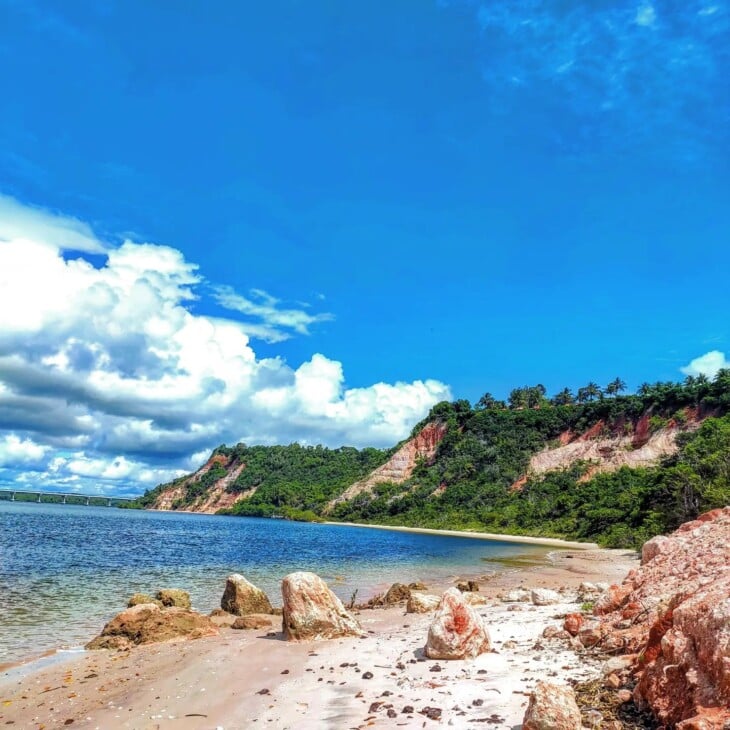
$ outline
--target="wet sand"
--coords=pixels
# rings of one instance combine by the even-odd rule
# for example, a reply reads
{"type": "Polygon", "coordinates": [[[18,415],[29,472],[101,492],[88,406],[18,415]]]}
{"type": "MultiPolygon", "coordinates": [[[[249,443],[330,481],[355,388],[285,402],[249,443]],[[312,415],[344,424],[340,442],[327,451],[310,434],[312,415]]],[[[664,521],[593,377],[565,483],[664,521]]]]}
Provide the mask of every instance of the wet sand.
{"type": "MultiPolygon", "coordinates": [[[[422,652],[431,616],[406,614],[403,606],[359,611],[358,618],[368,633],[367,638],[296,644],[284,641],[280,632],[222,630],[218,637],[135,648],[127,652],[87,652],[23,676],[18,668],[0,676],[0,725],[47,730],[60,727],[147,730],[167,728],[235,730],[254,727],[332,729],[398,727],[415,728],[445,726],[472,727],[471,722],[501,725],[509,728],[520,724],[530,690],[537,679],[551,677],[557,681],[593,676],[598,670],[562,646],[535,645],[547,624],[559,622],[555,617],[577,608],[569,603],[540,607],[520,603],[511,609],[497,597],[514,586],[575,588],[584,580],[618,582],[635,563],[635,555],[623,551],[585,550],[552,552],[542,564],[513,562],[504,572],[476,576],[487,605],[477,607],[489,629],[495,651],[469,661],[425,661],[422,652]],[[419,712],[428,706],[442,710],[438,723],[419,712]]],[[[430,587],[431,592],[440,592],[460,577],[430,587]]]]}

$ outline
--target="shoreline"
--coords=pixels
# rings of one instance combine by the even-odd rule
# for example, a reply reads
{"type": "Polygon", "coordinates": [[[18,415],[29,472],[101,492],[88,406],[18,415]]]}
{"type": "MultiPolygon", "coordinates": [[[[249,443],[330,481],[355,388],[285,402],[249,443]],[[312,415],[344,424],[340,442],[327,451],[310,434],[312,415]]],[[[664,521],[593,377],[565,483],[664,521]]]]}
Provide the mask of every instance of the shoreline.
{"type": "Polygon", "coordinates": [[[513,535],[470,531],[448,530],[429,528],[383,525],[346,522],[325,521],[319,524],[366,528],[449,537],[457,537],[486,540],[490,541],[560,548],[578,550],[601,550],[600,545],[593,543],[570,541],[554,538],[513,535]]]}
{"type": "MultiPolygon", "coordinates": [[[[573,597],[582,580],[621,580],[637,556],[626,551],[584,550],[571,555],[570,550],[546,552],[538,562],[480,577],[480,594],[485,603],[478,607],[491,635],[495,650],[470,661],[433,662],[425,659],[422,650],[433,614],[406,614],[403,605],[354,611],[368,638],[296,643],[284,641],[275,616],[273,629],[261,631],[221,630],[221,635],[196,640],[138,646],[127,652],[93,651],[56,656],[44,666],[27,665],[0,679],[0,724],[10,721],[20,727],[58,727],[72,723],[76,728],[208,730],[219,726],[230,730],[261,725],[284,730],[319,730],[323,728],[389,728],[394,725],[382,706],[393,706],[401,727],[422,728],[426,719],[419,711],[425,706],[442,708],[441,723],[464,727],[470,722],[485,722],[497,713],[508,728],[520,724],[531,687],[543,676],[557,676],[563,681],[596,677],[601,665],[575,661],[575,654],[558,645],[545,646],[536,654],[534,647],[546,625],[555,624],[555,614],[578,610],[573,597]],[[505,604],[499,597],[506,591],[519,586],[563,588],[561,603],[542,607],[529,604],[505,604]],[[414,707],[409,715],[403,708],[414,707]]],[[[429,584],[429,592],[438,594],[456,582],[454,576],[429,584]]]]}

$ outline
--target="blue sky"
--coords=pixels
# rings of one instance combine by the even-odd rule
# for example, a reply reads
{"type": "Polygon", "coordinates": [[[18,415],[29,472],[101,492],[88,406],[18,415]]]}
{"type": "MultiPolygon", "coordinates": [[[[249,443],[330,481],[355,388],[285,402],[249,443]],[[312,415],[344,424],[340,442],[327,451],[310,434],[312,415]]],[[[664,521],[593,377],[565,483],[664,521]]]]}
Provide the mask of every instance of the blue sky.
{"type": "Polygon", "coordinates": [[[723,1],[570,3],[544,1],[184,3],[110,2],[0,0],[0,84],[0,247],[5,241],[5,304],[0,314],[0,459],[0,481],[32,480],[53,486],[132,489],[188,467],[221,441],[391,444],[443,396],[477,399],[486,389],[503,398],[513,386],[542,381],[551,392],[620,376],[629,383],[681,378],[690,361],[710,352],[710,371],[729,356],[730,185],[730,3],[723,1]],[[200,352],[169,348],[170,341],[194,340],[197,331],[200,352]],[[36,416],[46,408],[56,429],[36,416]],[[79,294],[104,290],[92,302],[79,294]],[[83,269],[74,246],[93,267],[83,269]]]}

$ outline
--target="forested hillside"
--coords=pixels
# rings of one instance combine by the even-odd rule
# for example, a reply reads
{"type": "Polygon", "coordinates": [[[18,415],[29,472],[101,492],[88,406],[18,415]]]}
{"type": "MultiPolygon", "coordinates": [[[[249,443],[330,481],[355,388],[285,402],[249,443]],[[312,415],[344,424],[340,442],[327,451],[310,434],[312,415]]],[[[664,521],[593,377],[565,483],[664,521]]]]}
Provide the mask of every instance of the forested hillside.
{"type": "Polygon", "coordinates": [[[473,408],[466,400],[439,403],[413,431],[412,439],[391,450],[289,446],[218,448],[200,472],[147,493],[141,504],[159,507],[165,494],[178,494],[171,508],[196,509],[214,487],[229,497],[225,507],[233,514],[329,519],[567,537],[592,540],[618,547],[637,545],[650,536],[670,530],[704,510],[730,503],[730,373],[723,370],[713,379],[689,377],[684,383],[645,384],[634,395],[620,395],[625,386],[618,378],[603,389],[591,382],[574,396],[567,388],[550,399],[541,385],[514,389],[505,404],[486,393],[473,408]],[[440,439],[429,452],[416,454],[415,466],[396,481],[369,480],[367,490],[345,490],[374,470],[404,451],[426,427],[435,424],[440,439]]]}

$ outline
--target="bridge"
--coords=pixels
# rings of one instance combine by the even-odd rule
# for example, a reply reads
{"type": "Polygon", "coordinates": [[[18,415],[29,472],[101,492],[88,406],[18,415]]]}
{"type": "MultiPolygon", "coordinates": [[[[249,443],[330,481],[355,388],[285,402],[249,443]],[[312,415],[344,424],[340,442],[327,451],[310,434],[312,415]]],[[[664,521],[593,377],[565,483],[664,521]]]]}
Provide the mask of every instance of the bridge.
{"type": "Polygon", "coordinates": [[[103,495],[92,495],[77,493],[69,493],[51,492],[36,490],[10,489],[0,489],[0,500],[11,501],[18,501],[42,503],[58,503],[67,504],[67,500],[89,506],[94,502],[94,506],[106,506],[110,507],[120,503],[131,503],[139,497],[122,497],[103,495]],[[16,495],[23,495],[20,499],[16,500],[16,495]],[[29,496],[37,499],[28,499],[29,496]]]}

